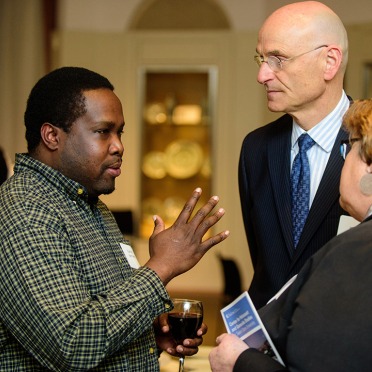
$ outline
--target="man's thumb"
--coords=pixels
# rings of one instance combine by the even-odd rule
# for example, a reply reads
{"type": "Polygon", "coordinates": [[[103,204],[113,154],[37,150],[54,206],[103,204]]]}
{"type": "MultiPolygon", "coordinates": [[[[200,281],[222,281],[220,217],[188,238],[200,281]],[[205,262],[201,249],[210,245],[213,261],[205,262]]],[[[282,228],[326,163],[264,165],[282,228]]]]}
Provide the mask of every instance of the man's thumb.
{"type": "Polygon", "coordinates": [[[155,215],[153,216],[154,224],[154,228],[152,236],[153,234],[153,236],[157,235],[157,234],[165,229],[165,225],[161,217],[155,215]]]}

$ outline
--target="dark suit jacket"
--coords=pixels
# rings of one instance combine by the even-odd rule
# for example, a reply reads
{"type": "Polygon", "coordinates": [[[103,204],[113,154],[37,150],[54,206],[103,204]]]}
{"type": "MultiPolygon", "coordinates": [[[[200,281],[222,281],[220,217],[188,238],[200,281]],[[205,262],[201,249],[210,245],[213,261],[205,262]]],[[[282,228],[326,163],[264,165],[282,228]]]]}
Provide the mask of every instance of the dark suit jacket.
{"type": "Polygon", "coordinates": [[[372,354],[369,349],[372,341],[372,220],[368,219],[363,223],[333,239],[307,262],[295,281],[279,299],[268,304],[259,311],[261,318],[274,342],[287,367],[285,368],[268,356],[253,349],[249,349],[240,355],[233,372],[271,372],[276,371],[331,372],[372,371],[372,354]]]}
{"type": "Polygon", "coordinates": [[[241,151],[239,166],[239,185],[242,211],[247,238],[254,270],[254,275],[249,291],[253,301],[258,308],[264,305],[293,275],[297,274],[307,259],[311,256],[337,233],[340,214],[346,214],[339,205],[339,185],[340,175],[344,160],[340,156],[339,148],[341,139],[347,139],[348,135],[342,128],[338,134],[322,179],[312,205],[297,248],[293,247],[291,212],[290,179],[290,156],[292,125],[292,118],[287,114],[277,120],[248,134],[244,140],[241,151]]]}

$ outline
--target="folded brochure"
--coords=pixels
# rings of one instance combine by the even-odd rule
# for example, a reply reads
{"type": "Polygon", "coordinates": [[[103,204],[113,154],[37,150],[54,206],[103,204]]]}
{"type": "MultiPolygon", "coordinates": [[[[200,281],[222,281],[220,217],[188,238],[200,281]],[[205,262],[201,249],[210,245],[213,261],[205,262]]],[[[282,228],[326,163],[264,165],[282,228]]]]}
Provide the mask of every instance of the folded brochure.
{"type": "Polygon", "coordinates": [[[261,320],[253,303],[248,293],[249,292],[244,292],[232,302],[221,310],[222,317],[228,333],[235,334],[249,346],[270,355],[284,366],[284,363],[278,352],[261,320]]]}

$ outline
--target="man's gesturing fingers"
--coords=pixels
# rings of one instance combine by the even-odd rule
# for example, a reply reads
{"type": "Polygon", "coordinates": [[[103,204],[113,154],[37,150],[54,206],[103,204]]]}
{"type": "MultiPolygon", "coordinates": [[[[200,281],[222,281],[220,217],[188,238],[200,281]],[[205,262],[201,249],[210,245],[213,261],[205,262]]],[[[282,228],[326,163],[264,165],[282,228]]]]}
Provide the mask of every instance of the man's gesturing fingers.
{"type": "Polygon", "coordinates": [[[186,224],[189,220],[197,203],[199,200],[202,192],[201,188],[197,187],[193,192],[192,195],[188,201],[186,203],[183,208],[181,212],[172,226],[176,226],[186,224]]]}
{"type": "Polygon", "coordinates": [[[204,236],[210,228],[216,224],[221,219],[225,213],[224,209],[220,208],[213,213],[212,211],[219,201],[218,197],[214,196],[191,217],[201,194],[201,188],[196,188],[173,225],[166,229],[160,217],[156,216],[154,231],[150,238],[149,244],[150,260],[144,265],[154,270],[165,284],[174,277],[187,271],[197,264],[197,263],[209,249],[227,238],[229,234],[227,230],[213,236],[203,241],[204,236]]]}

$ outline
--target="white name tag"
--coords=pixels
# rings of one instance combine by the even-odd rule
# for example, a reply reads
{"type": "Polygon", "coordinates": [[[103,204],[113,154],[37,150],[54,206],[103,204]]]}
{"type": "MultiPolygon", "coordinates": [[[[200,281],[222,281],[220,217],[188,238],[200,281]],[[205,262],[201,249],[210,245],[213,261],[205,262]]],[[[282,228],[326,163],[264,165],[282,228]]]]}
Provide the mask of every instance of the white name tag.
{"type": "Polygon", "coordinates": [[[120,243],[120,245],[125,256],[129,264],[132,268],[137,269],[141,266],[140,265],[131,246],[128,245],[123,243],[120,243]]]}

